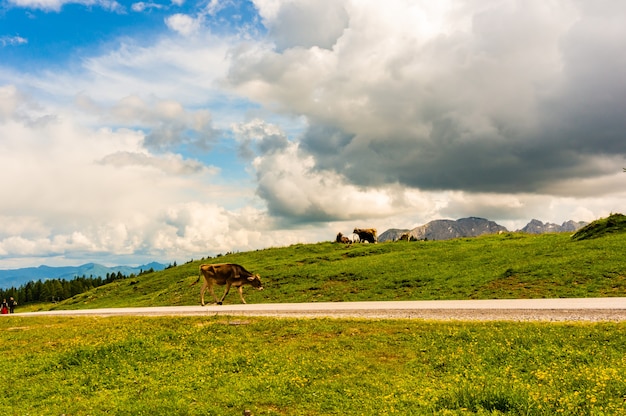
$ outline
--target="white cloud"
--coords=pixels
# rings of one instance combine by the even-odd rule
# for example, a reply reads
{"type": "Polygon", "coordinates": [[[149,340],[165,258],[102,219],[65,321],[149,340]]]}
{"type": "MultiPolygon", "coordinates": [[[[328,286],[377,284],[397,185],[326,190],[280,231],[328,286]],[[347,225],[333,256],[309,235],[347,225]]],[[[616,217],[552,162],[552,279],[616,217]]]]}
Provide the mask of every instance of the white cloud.
{"type": "Polygon", "coordinates": [[[158,9],[162,9],[166,6],[156,3],[152,2],[136,2],[131,5],[131,10],[135,12],[143,12],[147,10],[158,9]]]}
{"type": "Polygon", "coordinates": [[[0,86],[0,120],[8,118],[14,115],[18,106],[20,102],[16,86],[10,85],[6,85],[4,86],[0,86]]]}
{"type": "Polygon", "coordinates": [[[171,100],[162,100],[147,102],[135,95],[124,97],[110,108],[105,108],[98,106],[88,97],[81,95],[75,102],[85,110],[92,112],[105,122],[117,124],[124,124],[142,128],[147,131],[144,141],[144,145],[151,150],[164,151],[183,145],[190,145],[196,148],[207,149],[211,147],[215,141],[218,133],[213,126],[211,113],[205,109],[189,111],[179,102],[171,100]]]}
{"type": "Polygon", "coordinates": [[[59,12],[65,4],[79,4],[89,6],[96,5],[110,11],[120,11],[124,9],[117,1],[111,0],[9,0],[9,3],[13,4],[19,7],[59,12]]]}
{"type": "Polygon", "coordinates": [[[204,11],[210,16],[214,16],[228,4],[228,0],[210,0],[206,6],[204,11]]]}
{"type": "Polygon", "coordinates": [[[146,3],[142,2],[136,2],[131,5],[131,10],[132,10],[136,12],[143,12],[146,8],[146,3]]]}
{"type": "MultiPolygon", "coordinates": [[[[226,57],[234,39],[228,38],[219,38],[207,33],[203,33],[191,38],[177,37],[156,37],[153,43],[142,45],[128,38],[121,39],[119,45],[102,53],[85,57],[79,65],[68,67],[66,71],[50,71],[44,68],[36,68],[13,70],[0,66],[0,83],[20,86],[54,105],[65,105],[77,96],[84,96],[93,103],[111,105],[128,96],[136,96],[147,103],[155,101],[176,101],[187,107],[197,107],[222,100],[229,104],[236,103],[238,98],[231,92],[220,88],[221,80],[227,72],[229,62],[226,57]]],[[[226,115],[231,110],[225,107],[216,106],[217,111],[224,107],[226,115]]]]}
{"type": "Polygon", "coordinates": [[[202,23],[202,19],[193,17],[185,14],[177,13],[165,19],[166,25],[172,30],[182,35],[186,36],[190,36],[198,31],[202,23]]]}
{"type": "Polygon", "coordinates": [[[263,19],[265,25],[268,29],[271,37],[279,49],[283,49],[296,46],[305,47],[317,46],[324,48],[331,48],[342,34],[348,23],[349,18],[343,1],[331,0],[308,0],[275,2],[277,1],[256,0],[255,2],[263,19]]]}
{"type": "MultiPolygon", "coordinates": [[[[238,212],[242,197],[254,198],[252,192],[244,188],[234,189],[216,184],[215,176],[220,172],[195,160],[184,159],[177,153],[152,154],[144,146],[144,132],[124,127],[116,129],[82,126],[75,123],[76,114],[65,110],[47,109],[54,116],[37,123],[25,105],[27,99],[13,86],[4,86],[0,91],[3,97],[0,124],[0,175],[5,179],[0,184],[0,192],[8,197],[0,208],[2,222],[8,224],[0,234],[0,257],[54,256],[65,257],[142,255],[160,258],[174,254],[162,252],[157,237],[169,227],[171,208],[194,201],[195,206],[226,211],[238,212]]],[[[159,117],[184,117],[185,113],[170,102],[152,108],[159,117]]],[[[192,247],[199,238],[192,229],[183,227],[184,234],[176,238],[182,247],[192,247]]],[[[208,246],[204,243],[189,253],[205,253],[223,249],[224,245],[208,246]]],[[[214,243],[221,238],[229,243],[237,244],[228,236],[208,235],[206,242],[214,243]]],[[[246,231],[239,232],[245,241],[246,231]]]]}
{"type": "Polygon", "coordinates": [[[242,141],[261,141],[269,136],[277,136],[284,135],[284,132],[277,125],[271,124],[259,118],[256,118],[251,121],[232,125],[232,128],[235,134],[235,137],[242,141]]]}
{"type": "Polygon", "coordinates": [[[28,43],[27,39],[20,36],[0,36],[0,46],[3,47],[10,46],[23,45],[28,43]]]}
{"type": "Polygon", "coordinates": [[[169,154],[165,156],[156,157],[145,153],[121,152],[116,152],[106,156],[99,162],[105,165],[111,165],[119,168],[128,167],[140,167],[153,168],[164,172],[168,174],[179,175],[186,175],[195,174],[206,170],[214,174],[219,170],[215,168],[206,168],[202,163],[192,160],[183,160],[180,155],[169,154]]]}
{"type": "Polygon", "coordinates": [[[348,183],[339,175],[329,172],[314,171],[312,158],[300,152],[297,144],[290,143],[280,150],[268,153],[255,159],[253,164],[258,176],[259,194],[267,201],[271,213],[277,216],[303,222],[319,222],[349,220],[361,218],[383,218],[406,212],[411,209],[422,208],[429,201],[419,196],[419,192],[407,190],[394,186],[364,189],[348,183]]]}
{"type": "Polygon", "coordinates": [[[60,0],[11,0],[8,2],[20,7],[48,10],[59,11],[63,5],[74,1],[60,0]]]}
{"type": "Polygon", "coordinates": [[[208,99],[217,99],[227,94],[217,88],[220,78],[224,76],[228,68],[227,53],[230,46],[231,39],[216,38],[209,34],[202,34],[192,38],[180,38],[172,39],[165,37],[157,39],[153,45],[141,46],[132,42],[124,43],[118,48],[102,55],[91,57],[85,60],[81,73],[77,74],[71,73],[52,76],[49,85],[45,85],[47,90],[59,96],[72,95],[79,91],[89,91],[89,96],[97,101],[116,102],[122,98],[131,95],[142,97],[166,97],[189,106],[196,106],[206,103],[208,99]]]}

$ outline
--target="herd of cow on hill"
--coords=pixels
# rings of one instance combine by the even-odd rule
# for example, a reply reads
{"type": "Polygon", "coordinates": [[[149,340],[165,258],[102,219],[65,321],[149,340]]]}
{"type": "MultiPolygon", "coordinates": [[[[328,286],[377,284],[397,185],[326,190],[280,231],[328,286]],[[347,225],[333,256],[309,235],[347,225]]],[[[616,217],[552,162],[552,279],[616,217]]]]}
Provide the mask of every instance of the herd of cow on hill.
{"type": "Polygon", "coordinates": [[[349,244],[355,242],[360,242],[377,243],[378,241],[377,230],[373,228],[365,229],[355,228],[353,232],[353,238],[351,239],[339,232],[336,237],[336,242],[341,243],[349,244]]]}
{"type": "MultiPolygon", "coordinates": [[[[201,290],[201,306],[205,305],[204,295],[208,288],[217,306],[222,304],[231,287],[236,287],[239,293],[241,301],[245,304],[246,302],[243,296],[243,285],[250,285],[258,290],[263,290],[263,286],[258,274],[254,274],[248,271],[242,265],[227,263],[219,264],[204,264],[200,265],[198,278],[191,285],[196,285],[202,277],[204,280],[201,290]],[[226,286],[221,299],[218,299],[214,292],[214,285],[226,286]]],[[[364,229],[355,228],[353,232],[353,240],[338,232],[335,242],[346,243],[360,242],[377,243],[378,240],[376,228],[364,229]]]]}

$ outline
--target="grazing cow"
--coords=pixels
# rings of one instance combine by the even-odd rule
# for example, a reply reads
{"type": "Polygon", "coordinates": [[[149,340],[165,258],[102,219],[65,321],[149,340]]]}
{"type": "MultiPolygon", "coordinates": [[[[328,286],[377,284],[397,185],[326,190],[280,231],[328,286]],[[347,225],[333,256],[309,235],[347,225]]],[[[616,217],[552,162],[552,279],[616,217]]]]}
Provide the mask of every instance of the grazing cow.
{"type": "Polygon", "coordinates": [[[377,230],[372,228],[373,229],[363,229],[355,228],[353,232],[353,233],[358,235],[360,240],[363,242],[363,241],[367,241],[370,243],[377,243],[377,230]]]}
{"type": "Polygon", "coordinates": [[[340,232],[339,232],[336,237],[336,242],[341,243],[349,244],[353,242],[349,238],[345,236],[340,232]]]}
{"type": "Polygon", "coordinates": [[[399,239],[401,241],[411,241],[412,237],[411,238],[410,232],[405,232],[407,233],[403,233],[399,239]]]}
{"type": "Polygon", "coordinates": [[[243,285],[247,284],[259,290],[264,290],[259,275],[250,273],[242,266],[235,264],[224,264],[202,264],[199,268],[199,274],[198,278],[192,285],[197,284],[201,277],[204,277],[204,283],[201,289],[201,305],[205,306],[204,297],[205,291],[208,288],[215,301],[218,305],[222,304],[224,299],[229,292],[231,286],[237,287],[242,303],[246,303],[243,296],[243,285]],[[222,298],[218,301],[213,289],[214,283],[221,286],[226,285],[222,298]]]}

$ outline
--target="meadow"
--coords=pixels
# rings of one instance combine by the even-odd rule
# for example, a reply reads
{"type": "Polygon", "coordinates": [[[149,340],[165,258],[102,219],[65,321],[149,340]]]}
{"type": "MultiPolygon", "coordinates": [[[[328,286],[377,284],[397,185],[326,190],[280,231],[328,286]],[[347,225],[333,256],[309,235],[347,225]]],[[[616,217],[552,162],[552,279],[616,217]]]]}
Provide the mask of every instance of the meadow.
{"type": "Polygon", "coordinates": [[[626,323],[572,323],[444,322],[411,320],[285,319],[218,317],[63,317],[22,317],[15,315],[0,319],[2,342],[0,361],[6,387],[0,390],[0,412],[10,415],[241,415],[246,408],[254,415],[615,415],[626,414],[626,323]]]}

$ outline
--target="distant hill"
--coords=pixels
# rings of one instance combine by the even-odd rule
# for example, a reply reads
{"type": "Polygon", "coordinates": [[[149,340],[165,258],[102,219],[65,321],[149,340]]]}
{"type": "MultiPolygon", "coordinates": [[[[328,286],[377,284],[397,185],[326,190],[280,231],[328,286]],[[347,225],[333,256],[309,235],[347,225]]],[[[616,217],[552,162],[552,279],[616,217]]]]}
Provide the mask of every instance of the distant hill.
{"type": "Polygon", "coordinates": [[[378,236],[378,241],[381,242],[391,241],[395,241],[399,240],[401,236],[405,233],[411,231],[408,229],[397,229],[393,228],[395,229],[389,229],[384,232],[378,236]]]}
{"type": "Polygon", "coordinates": [[[126,266],[121,266],[107,267],[99,264],[89,263],[79,266],[52,267],[43,265],[38,267],[4,270],[0,270],[0,288],[18,287],[30,281],[46,280],[51,279],[61,279],[70,280],[77,276],[98,277],[106,277],[107,273],[120,273],[126,276],[133,274],[137,275],[142,271],[146,271],[152,269],[157,272],[163,270],[168,266],[155,262],[136,267],[126,266]]]}
{"type": "Polygon", "coordinates": [[[608,234],[618,233],[622,233],[626,232],[626,216],[622,214],[617,213],[613,214],[606,218],[596,220],[577,231],[571,238],[575,240],[582,240],[598,238],[608,234]]]}
{"type": "Polygon", "coordinates": [[[531,234],[556,233],[565,232],[574,232],[587,225],[587,222],[575,222],[571,220],[563,223],[564,224],[560,225],[553,223],[544,223],[538,220],[533,219],[523,228],[519,231],[525,232],[531,234]]]}

